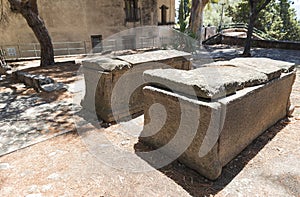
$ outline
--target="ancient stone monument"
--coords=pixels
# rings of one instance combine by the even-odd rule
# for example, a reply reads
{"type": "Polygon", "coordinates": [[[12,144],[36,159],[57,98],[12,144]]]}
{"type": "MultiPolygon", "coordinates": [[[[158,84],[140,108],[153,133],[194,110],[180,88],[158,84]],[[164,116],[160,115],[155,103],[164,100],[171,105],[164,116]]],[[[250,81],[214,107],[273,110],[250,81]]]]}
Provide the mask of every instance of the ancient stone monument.
{"type": "Polygon", "coordinates": [[[100,57],[93,57],[82,62],[86,88],[84,100],[82,102],[82,106],[86,109],[93,112],[95,111],[98,117],[106,122],[113,122],[130,116],[141,115],[143,112],[143,92],[142,94],[143,82],[142,75],[145,70],[157,68],[172,68],[186,70],[191,69],[190,54],[185,52],[174,50],[157,50],[155,51],[151,51],[129,55],[117,56],[108,58],[100,57]]]}
{"type": "Polygon", "coordinates": [[[211,180],[219,177],[223,167],[236,156],[257,137],[278,121],[286,116],[289,106],[289,99],[295,77],[295,64],[263,58],[238,58],[230,61],[218,62],[205,65],[200,68],[188,71],[169,69],[164,70],[158,69],[145,71],[143,76],[148,85],[143,89],[144,97],[144,128],[140,136],[140,140],[156,148],[161,149],[161,153],[173,157],[178,156],[180,161],[211,180]]]}

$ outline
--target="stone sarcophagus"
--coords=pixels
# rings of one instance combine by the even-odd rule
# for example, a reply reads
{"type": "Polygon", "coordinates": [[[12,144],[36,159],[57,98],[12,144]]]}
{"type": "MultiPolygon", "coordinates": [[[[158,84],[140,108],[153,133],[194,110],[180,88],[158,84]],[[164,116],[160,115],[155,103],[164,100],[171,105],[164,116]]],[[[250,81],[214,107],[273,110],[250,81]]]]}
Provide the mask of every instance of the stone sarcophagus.
{"type": "Polygon", "coordinates": [[[93,112],[95,111],[98,117],[106,122],[114,122],[132,116],[143,114],[143,96],[142,89],[144,83],[142,77],[143,71],[148,69],[163,68],[172,68],[186,70],[190,70],[192,66],[190,62],[190,54],[185,52],[173,50],[157,50],[148,52],[140,53],[129,55],[118,56],[110,58],[99,57],[91,58],[82,62],[86,88],[84,100],[82,102],[82,106],[86,109],[93,112]]]}
{"type": "Polygon", "coordinates": [[[145,71],[143,76],[148,85],[143,89],[144,97],[144,127],[139,140],[159,149],[161,153],[179,161],[194,169],[207,178],[214,180],[220,175],[223,167],[236,156],[257,137],[278,121],[286,116],[289,106],[289,99],[295,77],[295,64],[263,58],[238,58],[230,61],[218,62],[206,65],[194,70],[186,71],[171,69],[162,70],[158,69],[145,71]]]}

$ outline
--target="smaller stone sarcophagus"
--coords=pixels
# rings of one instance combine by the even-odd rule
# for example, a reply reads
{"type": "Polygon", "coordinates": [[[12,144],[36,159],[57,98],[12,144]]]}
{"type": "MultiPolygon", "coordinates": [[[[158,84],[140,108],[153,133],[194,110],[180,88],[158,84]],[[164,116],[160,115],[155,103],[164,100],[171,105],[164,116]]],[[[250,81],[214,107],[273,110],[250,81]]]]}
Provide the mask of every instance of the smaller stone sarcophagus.
{"type": "Polygon", "coordinates": [[[152,51],[128,55],[118,56],[110,58],[98,57],[91,58],[82,62],[86,88],[85,95],[82,105],[86,109],[93,112],[95,111],[98,117],[106,122],[114,122],[132,116],[141,115],[143,112],[143,96],[142,89],[144,86],[142,75],[145,70],[159,68],[172,68],[186,70],[191,70],[190,54],[185,52],[174,50],[155,50],[157,51],[152,51]]]}

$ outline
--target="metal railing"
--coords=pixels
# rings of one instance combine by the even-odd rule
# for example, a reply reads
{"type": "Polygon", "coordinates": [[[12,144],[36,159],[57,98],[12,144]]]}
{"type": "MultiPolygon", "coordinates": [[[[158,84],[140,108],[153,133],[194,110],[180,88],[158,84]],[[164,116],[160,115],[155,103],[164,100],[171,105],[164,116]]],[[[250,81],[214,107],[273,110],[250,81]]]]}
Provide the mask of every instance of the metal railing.
{"type": "MultiPolygon", "coordinates": [[[[8,59],[13,59],[31,57],[39,57],[40,55],[40,47],[39,43],[21,43],[23,44],[18,44],[6,45],[0,46],[1,50],[5,51],[4,57],[5,56],[7,60],[8,59]]],[[[55,56],[63,55],[84,54],[88,52],[88,47],[90,43],[86,41],[80,41],[78,42],[53,42],[53,44],[54,52],[55,56]]]]}
{"type": "MultiPolygon", "coordinates": [[[[92,43],[88,41],[70,42],[53,42],[54,54],[55,56],[70,55],[80,54],[95,53],[124,50],[152,48],[168,48],[179,49],[185,46],[190,45],[191,41],[184,36],[178,33],[172,36],[130,36],[120,37],[112,39],[103,40],[100,44],[96,46],[92,49],[92,43]]],[[[24,44],[6,45],[0,46],[0,49],[5,52],[4,57],[8,60],[23,58],[36,58],[40,57],[41,52],[39,43],[22,43],[24,44]]]]}
{"type": "MultiPolygon", "coordinates": [[[[221,26],[221,32],[222,30],[231,29],[236,29],[234,28],[242,29],[246,29],[247,31],[248,27],[248,24],[244,23],[232,23],[230,24],[226,24],[221,26]]],[[[254,27],[253,32],[253,33],[266,40],[276,40],[276,39],[270,36],[266,33],[254,27]]]]}

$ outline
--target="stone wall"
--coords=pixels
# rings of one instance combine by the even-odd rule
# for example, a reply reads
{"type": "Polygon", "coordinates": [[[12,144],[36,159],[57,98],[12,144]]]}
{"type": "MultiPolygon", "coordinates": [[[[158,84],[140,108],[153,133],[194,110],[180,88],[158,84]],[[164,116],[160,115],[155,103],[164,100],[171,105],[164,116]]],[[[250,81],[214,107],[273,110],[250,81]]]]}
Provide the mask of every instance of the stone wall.
{"type": "MultiPolygon", "coordinates": [[[[108,1],[104,0],[64,0],[46,1],[38,0],[39,12],[45,23],[54,42],[58,42],[91,41],[91,35],[101,35],[104,39],[109,36],[126,29],[138,26],[153,25],[158,25],[158,8],[161,0],[140,0],[138,1],[141,12],[141,21],[125,23],[125,14],[124,9],[125,5],[124,0],[112,0],[108,1]]],[[[9,8],[8,1],[4,1],[7,21],[0,23],[0,45],[13,45],[23,43],[36,43],[37,41],[31,30],[28,26],[24,18],[20,15],[9,12],[9,8]]],[[[165,2],[170,8],[170,10],[175,10],[175,4],[174,0],[165,2]]],[[[170,18],[174,17],[173,13],[170,18]]]]}
{"type": "MultiPolygon", "coordinates": [[[[291,50],[300,50],[300,42],[286,41],[279,41],[267,40],[263,40],[253,39],[252,44],[253,47],[270,48],[286,49],[291,50]]],[[[233,45],[244,46],[245,44],[245,38],[234,37],[232,36],[227,36],[219,34],[219,35],[212,37],[212,38],[205,41],[204,40],[204,44],[212,45],[213,44],[222,44],[233,45]]]]}

